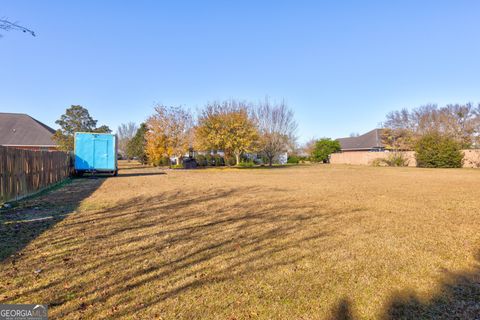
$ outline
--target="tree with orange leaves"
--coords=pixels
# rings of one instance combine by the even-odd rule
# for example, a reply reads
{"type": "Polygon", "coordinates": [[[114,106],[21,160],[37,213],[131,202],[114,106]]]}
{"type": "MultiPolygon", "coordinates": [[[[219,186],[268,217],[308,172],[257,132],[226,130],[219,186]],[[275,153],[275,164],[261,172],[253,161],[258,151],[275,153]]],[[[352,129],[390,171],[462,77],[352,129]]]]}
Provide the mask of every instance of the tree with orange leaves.
{"type": "Polygon", "coordinates": [[[159,105],[155,107],[155,113],[147,119],[146,148],[146,152],[150,163],[154,164],[159,163],[164,156],[170,158],[174,155],[177,159],[177,164],[180,164],[180,159],[188,150],[192,144],[191,133],[192,135],[192,118],[190,112],[181,107],[170,107],[159,105]]]}

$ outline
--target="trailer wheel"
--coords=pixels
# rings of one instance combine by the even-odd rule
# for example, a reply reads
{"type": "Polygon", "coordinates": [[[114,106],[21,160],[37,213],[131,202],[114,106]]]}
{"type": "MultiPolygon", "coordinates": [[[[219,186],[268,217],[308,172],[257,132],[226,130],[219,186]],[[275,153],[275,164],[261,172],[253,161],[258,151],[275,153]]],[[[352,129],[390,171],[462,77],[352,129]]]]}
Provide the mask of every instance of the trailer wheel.
{"type": "Polygon", "coordinates": [[[116,176],[114,177],[118,176],[118,169],[114,171],[113,176],[116,176]]]}

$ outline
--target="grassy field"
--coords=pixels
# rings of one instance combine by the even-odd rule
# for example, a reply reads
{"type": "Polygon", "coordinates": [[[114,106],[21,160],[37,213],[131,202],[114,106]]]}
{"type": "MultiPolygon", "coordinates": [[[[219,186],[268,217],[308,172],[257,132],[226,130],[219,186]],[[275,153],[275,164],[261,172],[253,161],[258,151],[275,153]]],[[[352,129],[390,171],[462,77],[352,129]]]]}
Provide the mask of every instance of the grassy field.
{"type": "Polygon", "coordinates": [[[321,165],[266,169],[247,169],[163,170],[126,165],[116,178],[76,179],[59,189],[24,202],[14,210],[0,214],[0,303],[49,303],[51,319],[90,319],[369,319],[466,318],[478,318],[480,311],[480,170],[452,169],[383,168],[321,165]]]}

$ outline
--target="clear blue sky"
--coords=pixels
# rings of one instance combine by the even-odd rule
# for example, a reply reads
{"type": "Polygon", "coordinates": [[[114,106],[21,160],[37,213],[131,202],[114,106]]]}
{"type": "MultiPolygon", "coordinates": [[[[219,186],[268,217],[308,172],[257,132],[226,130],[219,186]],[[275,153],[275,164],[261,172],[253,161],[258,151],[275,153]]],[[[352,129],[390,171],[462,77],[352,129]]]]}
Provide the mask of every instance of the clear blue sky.
{"type": "Polygon", "coordinates": [[[44,1],[0,0],[0,16],[15,20],[37,32],[37,38],[18,32],[4,32],[0,42],[0,111],[26,113],[56,128],[55,121],[71,104],[84,105],[97,120],[115,130],[119,123],[130,121],[141,122],[151,113],[155,102],[171,105],[183,105],[195,109],[212,100],[235,98],[256,102],[267,95],[274,99],[285,99],[296,114],[301,142],[313,136],[342,137],[354,132],[362,133],[376,127],[388,111],[405,107],[415,107],[427,103],[480,102],[480,1],[377,1],[121,1],[44,1]]]}

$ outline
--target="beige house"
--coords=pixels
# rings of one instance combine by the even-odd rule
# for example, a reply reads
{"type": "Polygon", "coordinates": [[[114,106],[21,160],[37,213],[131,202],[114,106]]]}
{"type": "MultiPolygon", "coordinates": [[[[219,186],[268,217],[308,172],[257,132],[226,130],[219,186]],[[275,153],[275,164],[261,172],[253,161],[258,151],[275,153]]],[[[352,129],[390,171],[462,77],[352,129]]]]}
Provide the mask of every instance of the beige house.
{"type": "MultiPolygon", "coordinates": [[[[381,158],[387,158],[390,152],[382,142],[382,129],[374,129],[360,136],[336,139],[340,142],[341,151],[337,153],[332,154],[330,158],[330,163],[335,164],[371,165],[374,160],[381,158]]],[[[476,168],[480,167],[480,149],[470,149],[468,150],[463,150],[464,156],[464,167],[476,168]]],[[[408,161],[408,166],[416,166],[415,151],[402,151],[403,155],[408,161]]]]}

